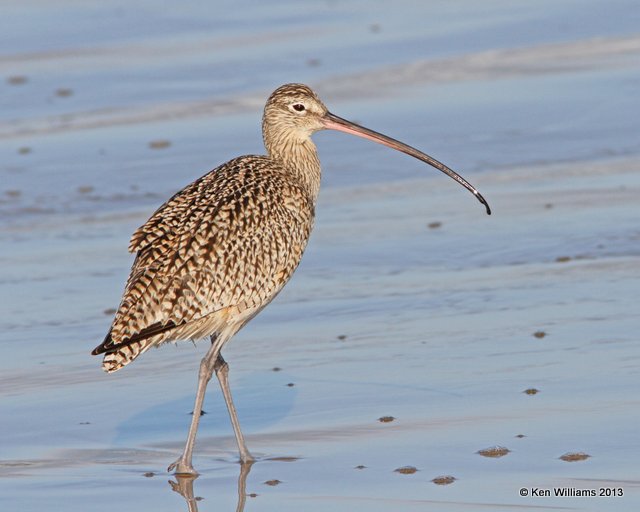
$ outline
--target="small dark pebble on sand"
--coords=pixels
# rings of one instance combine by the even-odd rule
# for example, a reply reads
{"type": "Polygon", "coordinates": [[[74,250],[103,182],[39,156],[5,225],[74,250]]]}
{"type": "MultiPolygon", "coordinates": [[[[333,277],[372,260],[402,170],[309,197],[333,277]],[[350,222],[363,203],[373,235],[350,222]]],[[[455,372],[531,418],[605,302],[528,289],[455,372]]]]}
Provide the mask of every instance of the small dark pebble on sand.
{"type": "Polygon", "coordinates": [[[362,470],[367,468],[365,467],[367,466],[362,465],[357,465],[359,466],[355,466],[354,469],[362,470]]]}
{"type": "Polygon", "coordinates": [[[299,457],[287,456],[278,456],[274,457],[270,457],[266,460],[272,461],[287,462],[294,462],[300,460],[300,458],[299,457]]]}
{"type": "Polygon", "coordinates": [[[256,493],[250,493],[247,495],[251,498],[255,498],[259,495],[256,493]]]}
{"type": "Polygon", "coordinates": [[[32,152],[32,149],[29,147],[24,146],[26,147],[21,147],[18,149],[18,153],[23,155],[28,154],[32,152]]]}
{"type": "Polygon", "coordinates": [[[287,384],[287,387],[294,387],[295,385],[295,384],[291,382],[287,384]]]}
{"type": "Polygon", "coordinates": [[[533,336],[536,338],[544,338],[547,334],[546,332],[542,331],[537,331],[533,333],[533,336]]]}
{"type": "Polygon", "coordinates": [[[522,434],[518,434],[514,437],[521,439],[526,437],[526,435],[522,434]]]}
{"type": "Polygon", "coordinates": [[[271,486],[276,486],[283,482],[277,479],[272,479],[274,480],[269,480],[264,482],[264,484],[271,486]]]}
{"type": "Polygon", "coordinates": [[[21,196],[22,194],[23,193],[19,190],[15,189],[9,189],[11,190],[6,190],[5,193],[6,196],[12,198],[17,198],[21,196]]]}
{"type": "Polygon", "coordinates": [[[57,97],[68,97],[73,95],[73,90],[69,88],[58,88],[55,93],[57,97]]]}
{"type": "Polygon", "coordinates": [[[145,477],[149,477],[148,478],[156,476],[154,472],[146,472],[142,475],[145,477]]]}
{"type": "Polygon", "coordinates": [[[149,142],[149,148],[154,149],[163,149],[169,147],[172,143],[168,140],[162,140],[158,139],[160,140],[156,140],[149,142]]]}
{"type": "Polygon", "coordinates": [[[112,315],[116,313],[117,311],[117,309],[115,308],[108,308],[103,311],[103,314],[108,315],[112,315]]]}
{"type": "Polygon", "coordinates": [[[337,339],[343,341],[347,339],[347,336],[345,335],[339,335],[338,334],[337,339]]]}
{"type": "Polygon", "coordinates": [[[446,475],[442,476],[438,476],[431,480],[434,484],[439,485],[448,485],[452,483],[456,480],[456,478],[450,475],[446,475]]]}
{"type": "Polygon", "coordinates": [[[7,83],[11,85],[22,85],[26,83],[27,81],[27,77],[23,75],[16,75],[12,76],[7,77],[7,83]]]}
{"type": "Polygon", "coordinates": [[[587,459],[592,456],[582,452],[568,452],[558,458],[562,459],[561,460],[569,462],[582,461],[587,459]]]}
{"type": "Polygon", "coordinates": [[[273,366],[272,371],[277,372],[281,371],[282,369],[279,367],[274,367],[273,366]]]}
{"type": "Polygon", "coordinates": [[[94,187],[89,185],[82,185],[84,186],[80,186],[77,188],[77,192],[81,194],[88,194],[94,191],[94,187]]]}
{"type": "Polygon", "coordinates": [[[412,466],[406,466],[395,469],[394,472],[402,474],[412,474],[417,473],[418,469],[412,466]]]}
{"type": "Polygon", "coordinates": [[[538,389],[534,388],[529,388],[525,390],[522,392],[528,395],[534,395],[539,393],[540,392],[538,389]]]}
{"type": "Polygon", "coordinates": [[[508,448],[499,446],[492,447],[480,450],[476,453],[485,457],[494,458],[499,458],[507,455],[510,451],[508,448]]]}
{"type": "Polygon", "coordinates": [[[559,256],[561,257],[557,257],[555,261],[559,263],[563,263],[571,261],[572,258],[568,256],[559,256]]]}
{"type": "Polygon", "coordinates": [[[395,417],[391,416],[384,416],[379,418],[378,417],[378,421],[382,423],[386,423],[391,422],[395,420],[395,417]]]}
{"type": "Polygon", "coordinates": [[[429,229],[437,229],[441,227],[442,225],[442,223],[438,221],[434,222],[432,222],[427,225],[429,229]]]}

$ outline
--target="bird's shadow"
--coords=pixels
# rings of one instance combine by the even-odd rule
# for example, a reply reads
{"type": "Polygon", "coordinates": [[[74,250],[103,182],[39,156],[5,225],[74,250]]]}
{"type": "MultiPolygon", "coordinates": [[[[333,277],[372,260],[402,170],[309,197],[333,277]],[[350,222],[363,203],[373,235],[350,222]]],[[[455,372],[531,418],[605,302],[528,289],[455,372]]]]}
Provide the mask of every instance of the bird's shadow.
{"type": "MultiPolygon", "coordinates": [[[[198,512],[198,502],[201,498],[194,494],[194,483],[198,476],[182,475],[174,475],[175,481],[170,479],[169,483],[173,491],[179,493],[185,500],[188,512],[198,512]]],[[[246,482],[252,466],[254,462],[240,463],[240,472],[237,483],[237,499],[236,512],[243,512],[245,507],[246,499],[247,495],[246,490],[246,482]]]]}
{"type": "MultiPolygon", "coordinates": [[[[285,386],[293,378],[284,372],[257,372],[249,377],[239,379],[234,390],[234,396],[241,424],[249,430],[263,430],[280,421],[291,413],[297,392],[295,388],[285,386]]],[[[194,394],[187,394],[178,399],[158,403],[137,412],[116,427],[112,441],[115,446],[128,446],[141,443],[163,443],[177,435],[182,436],[186,434],[193,405],[194,394]],[[140,438],[140,433],[144,433],[144,439],[140,438]]],[[[232,434],[228,413],[221,394],[217,387],[213,386],[207,395],[204,408],[205,414],[201,421],[199,437],[232,434]]]]}

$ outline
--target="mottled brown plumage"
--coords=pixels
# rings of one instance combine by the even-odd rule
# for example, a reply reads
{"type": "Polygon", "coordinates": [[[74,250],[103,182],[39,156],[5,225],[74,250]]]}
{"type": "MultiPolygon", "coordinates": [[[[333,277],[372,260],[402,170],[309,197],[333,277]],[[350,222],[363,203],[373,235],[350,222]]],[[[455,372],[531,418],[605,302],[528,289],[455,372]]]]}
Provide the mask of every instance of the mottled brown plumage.
{"type": "Polygon", "coordinates": [[[104,369],[109,372],[116,371],[149,348],[167,341],[183,339],[201,339],[212,334],[221,335],[226,330],[233,334],[273,298],[281,290],[299,263],[312,227],[315,198],[286,168],[263,156],[247,156],[235,159],[216,169],[182,190],[160,208],[132,237],[129,249],[137,254],[123,297],[108,336],[95,353],[105,352],[104,369]]]}
{"type": "MultiPolygon", "coordinates": [[[[206,385],[215,371],[220,381],[243,463],[251,463],[253,459],[245,445],[232,401],[227,380],[228,367],[220,353],[223,346],[234,334],[274,298],[290,278],[300,262],[313,225],[315,207],[320,184],[320,164],[311,135],[320,129],[335,129],[376,141],[415,157],[446,173],[468,189],[490,210],[484,198],[460,176],[436,160],[400,142],[331,114],[312,90],[303,84],[287,84],[275,90],[266,103],[263,119],[263,134],[267,156],[242,156],[220,166],[180,191],[156,211],[148,221],[134,233],[128,250],[137,254],[122,299],[106,339],[91,353],[104,354],[103,369],[114,373],[151,347],[174,340],[211,338],[212,344],[201,363],[194,411],[201,411],[206,385]]],[[[200,413],[193,416],[183,455],[169,467],[179,473],[195,474],[191,461],[200,413]]]]}

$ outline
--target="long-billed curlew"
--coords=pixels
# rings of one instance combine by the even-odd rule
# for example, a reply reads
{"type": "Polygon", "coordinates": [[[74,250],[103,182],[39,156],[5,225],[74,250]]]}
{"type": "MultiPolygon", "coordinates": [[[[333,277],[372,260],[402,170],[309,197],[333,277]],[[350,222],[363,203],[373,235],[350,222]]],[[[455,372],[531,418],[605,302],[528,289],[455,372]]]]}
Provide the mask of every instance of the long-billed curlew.
{"type": "Polygon", "coordinates": [[[123,296],[108,334],[92,354],[104,354],[103,369],[110,373],[119,370],[151,347],[175,340],[211,338],[211,346],[201,362],[193,416],[183,454],[168,468],[178,474],[197,474],[192,465],[192,453],[207,385],[214,371],[219,380],[235,434],[242,464],[254,461],[245,444],[228,384],[228,366],[220,353],[225,343],[272,300],[289,280],[299,263],[312,230],[321,174],[320,164],[311,134],[322,129],[333,129],[369,139],[410,155],[440,170],[471,191],[491,214],[488,204],[476,189],[448,167],[427,155],[396,140],[333,115],[310,88],[301,84],[286,84],[272,93],[265,106],[262,127],[267,156],[243,156],[223,164],[186,187],[166,202],[132,236],[128,251],[137,253],[123,296]]]}

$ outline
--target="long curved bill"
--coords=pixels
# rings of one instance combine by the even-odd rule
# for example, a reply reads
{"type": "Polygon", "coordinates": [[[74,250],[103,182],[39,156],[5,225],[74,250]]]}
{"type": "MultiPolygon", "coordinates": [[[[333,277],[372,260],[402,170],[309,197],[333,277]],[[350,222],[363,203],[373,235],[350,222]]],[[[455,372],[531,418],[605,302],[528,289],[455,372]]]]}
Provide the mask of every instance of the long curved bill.
{"type": "Polygon", "coordinates": [[[485,206],[487,214],[491,215],[491,210],[487,202],[478,190],[457,173],[437,160],[422,152],[397,140],[377,132],[361,126],[328,112],[322,118],[322,123],[324,128],[340,131],[364,138],[381,144],[409,155],[428,164],[446,174],[468,190],[485,206]]]}

